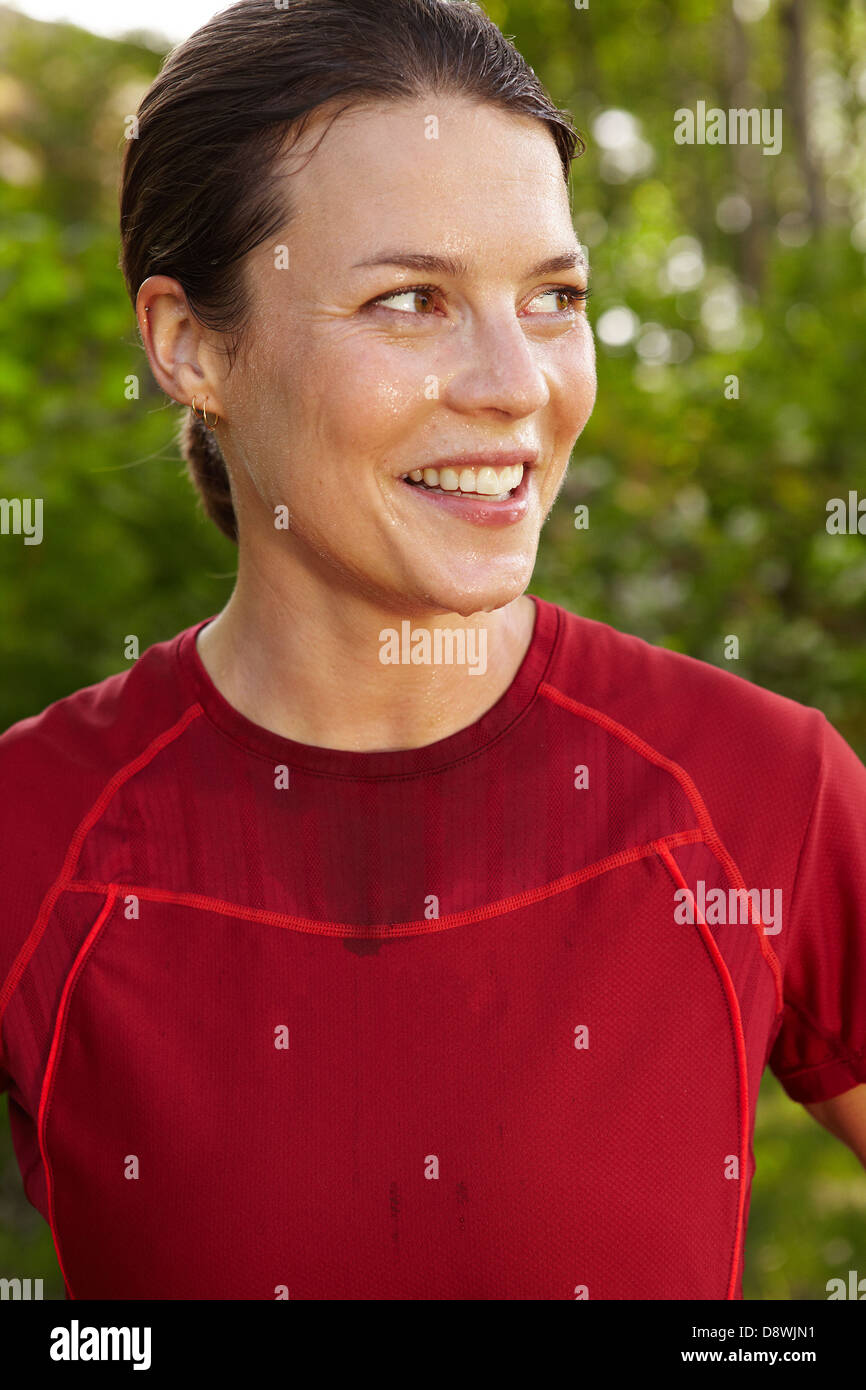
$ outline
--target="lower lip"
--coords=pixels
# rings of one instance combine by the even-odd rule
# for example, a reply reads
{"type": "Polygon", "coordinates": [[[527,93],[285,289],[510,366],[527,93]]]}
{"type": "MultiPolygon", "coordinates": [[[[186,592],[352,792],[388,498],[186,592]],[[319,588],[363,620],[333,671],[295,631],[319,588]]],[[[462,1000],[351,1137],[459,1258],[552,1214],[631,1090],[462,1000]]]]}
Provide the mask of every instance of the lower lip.
{"type": "Polygon", "coordinates": [[[427,501],[452,514],[475,524],[489,526],[506,526],[520,521],[527,515],[529,503],[528,484],[531,469],[525,468],[520,482],[507,499],[500,501],[478,497],[463,496],[428,489],[421,483],[416,484],[401,480],[403,486],[427,501]]]}

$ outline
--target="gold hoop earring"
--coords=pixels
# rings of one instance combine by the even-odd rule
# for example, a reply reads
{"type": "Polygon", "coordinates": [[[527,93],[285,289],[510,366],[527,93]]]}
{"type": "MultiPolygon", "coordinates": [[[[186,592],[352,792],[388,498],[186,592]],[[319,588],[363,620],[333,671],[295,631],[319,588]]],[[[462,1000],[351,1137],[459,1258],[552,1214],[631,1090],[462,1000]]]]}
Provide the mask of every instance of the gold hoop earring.
{"type": "Polygon", "coordinates": [[[196,418],[202,420],[205,424],[207,428],[213,432],[215,430],[219,420],[218,414],[215,416],[213,426],[208,422],[206,408],[207,397],[205,397],[205,403],[200,416],[195,405],[196,399],[193,395],[191,407],[196,418]]]}

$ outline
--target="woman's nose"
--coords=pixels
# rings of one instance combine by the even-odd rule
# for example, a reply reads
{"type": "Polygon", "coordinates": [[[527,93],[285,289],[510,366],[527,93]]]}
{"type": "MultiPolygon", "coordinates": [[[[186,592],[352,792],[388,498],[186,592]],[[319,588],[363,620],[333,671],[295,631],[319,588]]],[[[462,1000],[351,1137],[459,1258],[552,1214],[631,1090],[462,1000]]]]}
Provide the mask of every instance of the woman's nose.
{"type": "Polygon", "coordinates": [[[456,360],[446,388],[441,397],[452,409],[474,413],[488,409],[514,416],[526,416],[542,408],[549,399],[550,393],[542,367],[543,345],[529,342],[520,322],[512,312],[503,314],[490,314],[475,320],[455,349],[456,360]]]}

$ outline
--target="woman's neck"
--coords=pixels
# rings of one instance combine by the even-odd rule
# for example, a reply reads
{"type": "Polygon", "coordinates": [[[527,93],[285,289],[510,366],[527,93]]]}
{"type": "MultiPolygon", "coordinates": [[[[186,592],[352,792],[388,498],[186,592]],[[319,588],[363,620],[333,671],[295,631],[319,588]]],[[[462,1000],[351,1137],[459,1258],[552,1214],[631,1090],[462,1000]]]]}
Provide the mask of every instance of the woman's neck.
{"type": "Polygon", "coordinates": [[[205,669],[221,695],[247,719],[279,735],[309,745],[364,752],[412,749],[442,740],[479,720],[501,697],[513,681],[533,638],[536,607],[526,594],[491,612],[477,612],[470,617],[437,613],[395,614],[362,595],[326,590],[285,599],[273,586],[243,584],[240,573],[236,587],[222,613],[199,634],[197,649],[205,669]]]}

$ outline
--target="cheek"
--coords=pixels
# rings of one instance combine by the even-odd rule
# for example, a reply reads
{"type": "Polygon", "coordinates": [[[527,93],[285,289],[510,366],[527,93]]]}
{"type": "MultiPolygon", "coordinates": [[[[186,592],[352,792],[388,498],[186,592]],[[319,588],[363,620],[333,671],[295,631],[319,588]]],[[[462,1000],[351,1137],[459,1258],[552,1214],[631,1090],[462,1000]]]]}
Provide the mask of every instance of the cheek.
{"type": "Polygon", "coordinates": [[[567,345],[560,362],[557,377],[561,410],[572,428],[582,428],[593,409],[597,386],[594,338],[587,322],[582,333],[567,345]]]}
{"type": "Polygon", "coordinates": [[[306,377],[306,390],[313,409],[317,436],[334,441],[349,441],[354,453],[370,454],[397,441],[416,419],[430,409],[424,394],[425,375],[420,363],[406,354],[371,349],[369,344],[358,344],[335,351],[330,350],[311,362],[306,377]]]}

